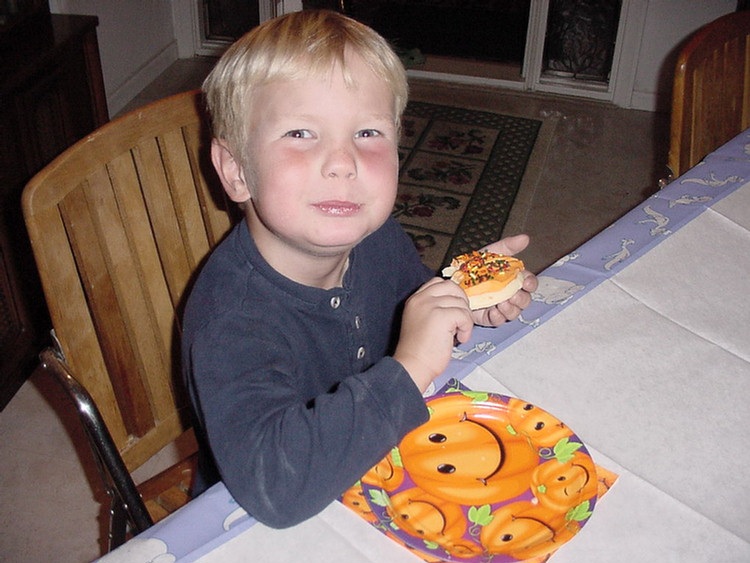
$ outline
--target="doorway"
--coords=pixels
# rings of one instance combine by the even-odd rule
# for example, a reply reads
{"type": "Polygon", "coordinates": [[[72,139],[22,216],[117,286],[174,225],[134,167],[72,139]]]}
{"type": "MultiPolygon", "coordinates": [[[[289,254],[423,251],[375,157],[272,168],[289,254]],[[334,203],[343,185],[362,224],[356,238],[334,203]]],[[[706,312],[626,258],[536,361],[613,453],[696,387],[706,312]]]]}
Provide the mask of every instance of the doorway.
{"type": "Polygon", "coordinates": [[[418,50],[426,55],[455,57],[482,61],[521,64],[523,60],[531,0],[415,0],[411,1],[387,0],[350,0],[344,2],[344,11],[349,15],[368,24],[389,40],[399,51],[418,50]]]}
{"type": "Polygon", "coordinates": [[[285,9],[283,0],[191,0],[189,9],[189,18],[192,23],[192,55],[207,56],[220,56],[227,47],[242,35],[262,22],[283,13],[285,9]]]}
{"type": "Polygon", "coordinates": [[[517,89],[554,92],[610,100],[614,98],[621,44],[624,38],[625,13],[633,15],[632,0],[600,0],[596,2],[582,2],[578,0],[344,0],[338,2],[345,13],[371,26],[392,42],[412,75],[437,79],[447,79],[467,83],[492,84],[517,89]]]}
{"type": "Polygon", "coordinates": [[[246,32],[260,23],[260,12],[258,2],[244,0],[202,0],[203,24],[201,32],[207,41],[226,41],[231,42],[237,39],[246,32]]]}

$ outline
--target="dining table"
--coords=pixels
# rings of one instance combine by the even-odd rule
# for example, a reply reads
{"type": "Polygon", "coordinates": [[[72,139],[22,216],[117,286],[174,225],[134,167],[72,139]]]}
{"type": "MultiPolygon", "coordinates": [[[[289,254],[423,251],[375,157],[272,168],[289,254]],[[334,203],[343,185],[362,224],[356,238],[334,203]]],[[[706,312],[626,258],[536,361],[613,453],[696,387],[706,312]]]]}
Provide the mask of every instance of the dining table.
{"type": "MultiPolygon", "coordinates": [[[[551,555],[551,563],[664,563],[750,563],[750,128],[705,157],[699,164],[652,195],[600,233],[538,274],[539,286],[520,318],[496,328],[476,327],[469,341],[456,347],[448,369],[428,389],[426,396],[452,385],[523,399],[553,414],[576,432],[597,465],[617,476],[580,532],[551,555]]],[[[255,521],[235,501],[220,482],[170,516],[98,560],[102,563],[364,562],[419,563],[423,558],[401,546],[337,500],[317,515],[293,527],[275,530],[255,521]]]]}

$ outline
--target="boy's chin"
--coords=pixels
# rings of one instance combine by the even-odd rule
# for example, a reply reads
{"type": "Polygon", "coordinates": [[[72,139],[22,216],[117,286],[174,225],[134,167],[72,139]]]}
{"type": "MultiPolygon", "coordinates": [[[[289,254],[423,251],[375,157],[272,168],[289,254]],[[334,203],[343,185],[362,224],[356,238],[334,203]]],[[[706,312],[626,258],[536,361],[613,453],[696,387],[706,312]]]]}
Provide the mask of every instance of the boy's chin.
{"type": "Polygon", "coordinates": [[[308,251],[312,255],[320,257],[330,257],[339,256],[343,254],[347,254],[363,240],[368,235],[366,235],[354,241],[320,241],[316,244],[308,247],[308,251]]]}
{"type": "Polygon", "coordinates": [[[349,251],[360,243],[376,230],[374,229],[362,229],[336,233],[329,232],[317,239],[314,244],[325,253],[338,254],[344,251],[349,251]]]}

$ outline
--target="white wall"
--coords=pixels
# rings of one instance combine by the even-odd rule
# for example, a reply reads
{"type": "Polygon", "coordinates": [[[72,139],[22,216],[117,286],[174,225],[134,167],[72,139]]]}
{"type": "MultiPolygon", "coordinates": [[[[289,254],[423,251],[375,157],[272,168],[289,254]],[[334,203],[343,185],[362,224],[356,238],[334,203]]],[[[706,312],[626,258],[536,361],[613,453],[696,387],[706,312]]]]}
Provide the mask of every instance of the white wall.
{"type": "Polygon", "coordinates": [[[277,4],[281,4],[281,13],[288,13],[296,11],[300,11],[303,9],[302,4],[302,0],[277,0],[277,4]]]}
{"type": "MultiPolygon", "coordinates": [[[[94,15],[100,19],[97,33],[108,106],[110,116],[115,115],[144,88],[164,71],[179,57],[187,58],[193,56],[192,3],[196,0],[49,0],[51,13],[94,15]]],[[[302,10],[302,0],[271,0],[276,2],[279,13],[302,10]]]]}
{"type": "Polygon", "coordinates": [[[173,62],[178,57],[172,18],[172,0],[50,0],[50,10],[55,13],[94,15],[100,19],[97,33],[109,113],[114,115],[173,62]]]}
{"type": "Polygon", "coordinates": [[[737,0],[648,0],[648,4],[630,104],[632,108],[653,111],[667,111],[671,105],[671,89],[677,55],[680,47],[691,34],[703,25],[727,13],[733,12],[736,8],[737,0]]]}

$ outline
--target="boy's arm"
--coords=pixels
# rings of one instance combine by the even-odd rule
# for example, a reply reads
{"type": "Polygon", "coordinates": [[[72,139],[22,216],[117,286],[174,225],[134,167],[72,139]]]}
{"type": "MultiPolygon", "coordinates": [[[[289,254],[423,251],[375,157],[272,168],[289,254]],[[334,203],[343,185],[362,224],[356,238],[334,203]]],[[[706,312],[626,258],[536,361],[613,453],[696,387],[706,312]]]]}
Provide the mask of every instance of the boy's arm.
{"type": "MultiPolygon", "coordinates": [[[[288,348],[277,341],[243,337],[239,330],[237,338],[214,338],[206,331],[189,352],[190,373],[202,375],[191,379],[198,398],[198,409],[223,481],[237,502],[258,520],[272,527],[289,527],[319,512],[381,459],[407,432],[426,421],[428,417],[422,396],[402,366],[388,356],[363,373],[346,377],[331,391],[308,400],[301,393],[296,382],[289,377],[295,359],[289,357],[288,348]]],[[[231,330],[222,330],[218,334],[232,334],[231,330]]]]}

